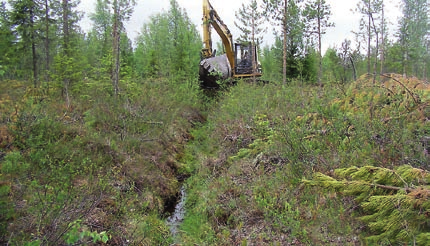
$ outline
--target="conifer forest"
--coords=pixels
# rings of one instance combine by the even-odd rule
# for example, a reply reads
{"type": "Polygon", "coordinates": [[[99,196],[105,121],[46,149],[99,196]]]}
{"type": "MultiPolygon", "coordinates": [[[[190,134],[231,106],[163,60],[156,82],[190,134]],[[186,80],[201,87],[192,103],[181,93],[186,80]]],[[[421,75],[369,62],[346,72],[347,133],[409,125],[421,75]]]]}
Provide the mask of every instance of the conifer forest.
{"type": "Polygon", "coordinates": [[[337,45],[324,43],[328,31],[337,29],[332,10],[335,0],[241,0],[241,7],[234,10],[234,16],[228,16],[229,0],[195,0],[202,21],[194,22],[190,11],[177,0],[165,0],[167,8],[141,18],[140,31],[133,36],[126,28],[140,0],[93,0],[94,9],[82,12],[81,0],[0,0],[0,245],[11,245],[342,245],[430,245],[430,2],[426,0],[399,0],[397,6],[388,0],[357,0],[343,13],[360,19],[337,45]],[[225,59],[226,74],[216,70],[210,59],[225,59]],[[203,86],[202,72],[211,79],[211,88],[203,86]],[[393,24],[388,8],[396,9],[399,15],[393,24]],[[248,58],[250,70],[238,70],[248,58]],[[247,49],[251,57],[236,54],[247,49]],[[82,28],[83,21],[89,22],[90,28],[82,28]]]}

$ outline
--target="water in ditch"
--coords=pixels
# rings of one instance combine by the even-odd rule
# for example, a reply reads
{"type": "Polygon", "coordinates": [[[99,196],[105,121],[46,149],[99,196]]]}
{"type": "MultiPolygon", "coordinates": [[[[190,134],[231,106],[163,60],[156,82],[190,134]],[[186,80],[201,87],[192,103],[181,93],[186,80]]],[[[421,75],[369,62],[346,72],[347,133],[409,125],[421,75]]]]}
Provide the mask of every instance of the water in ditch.
{"type": "Polygon", "coordinates": [[[172,214],[167,219],[167,224],[169,227],[173,238],[176,238],[179,231],[179,228],[184,218],[185,214],[185,203],[186,195],[185,188],[182,186],[180,190],[180,197],[179,201],[175,206],[175,208],[172,214]]]}

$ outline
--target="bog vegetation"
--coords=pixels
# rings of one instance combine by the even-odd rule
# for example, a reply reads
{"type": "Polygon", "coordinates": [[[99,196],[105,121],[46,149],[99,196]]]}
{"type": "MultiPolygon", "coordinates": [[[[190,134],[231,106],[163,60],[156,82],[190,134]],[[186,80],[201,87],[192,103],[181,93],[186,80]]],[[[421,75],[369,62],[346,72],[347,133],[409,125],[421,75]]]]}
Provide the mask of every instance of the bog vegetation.
{"type": "MultiPolygon", "coordinates": [[[[135,3],[131,0],[97,1],[95,13],[90,14],[94,26],[87,34],[76,25],[82,16],[76,11],[77,1],[41,1],[21,0],[0,4],[0,145],[0,243],[10,245],[305,245],[426,245],[430,240],[430,101],[428,37],[428,10],[425,1],[404,1],[402,18],[395,36],[389,36],[384,25],[384,5],[378,1],[361,1],[355,13],[364,17],[357,39],[365,38],[367,46],[354,48],[350,39],[322,54],[318,39],[331,26],[329,6],[323,1],[253,1],[241,7],[273,12],[253,15],[270,17],[281,31],[272,46],[261,47],[260,61],[268,84],[263,86],[242,81],[214,93],[201,90],[197,79],[201,41],[197,27],[175,0],[171,0],[169,9],[150,17],[132,46],[123,25],[131,14],[135,3]],[[173,235],[166,221],[182,187],[186,190],[185,218],[173,235]],[[289,3],[280,14],[272,6],[289,3]],[[314,29],[320,21],[327,21],[320,30],[314,29]]],[[[237,18],[250,18],[239,13],[237,18]]]]}

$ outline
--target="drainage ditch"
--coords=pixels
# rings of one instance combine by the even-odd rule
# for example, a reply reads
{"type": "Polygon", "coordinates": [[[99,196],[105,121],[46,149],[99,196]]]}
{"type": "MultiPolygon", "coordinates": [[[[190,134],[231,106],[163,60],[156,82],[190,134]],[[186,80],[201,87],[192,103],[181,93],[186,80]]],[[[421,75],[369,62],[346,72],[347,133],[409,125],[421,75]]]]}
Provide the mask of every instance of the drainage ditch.
{"type": "Polygon", "coordinates": [[[179,202],[175,205],[174,211],[172,213],[167,219],[167,224],[169,227],[173,238],[176,238],[177,234],[178,234],[179,228],[185,216],[185,208],[186,192],[184,186],[182,186],[180,190],[180,193],[178,199],[179,202]]]}
{"type": "Polygon", "coordinates": [[[169,228],[173,238],[176,240],[179,230],[181,224],[184,219],[186,211],[185,206],[186,195],[186,191],[183,183],[190,175],[180,175],[176,177],[178,181],[181,185],[180,189],[176,195],[171,197],[165,201],[164,208],[164,214],[166,219],[166,223],[169,228]]]}

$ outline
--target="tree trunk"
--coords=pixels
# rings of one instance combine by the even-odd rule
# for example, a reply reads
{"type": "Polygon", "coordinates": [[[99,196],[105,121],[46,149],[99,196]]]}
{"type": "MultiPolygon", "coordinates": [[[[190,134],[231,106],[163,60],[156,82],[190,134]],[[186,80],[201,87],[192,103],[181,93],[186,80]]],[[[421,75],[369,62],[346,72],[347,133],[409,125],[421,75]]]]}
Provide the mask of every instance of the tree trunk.
{"type": "Polygon", "coordinates": [[[321,1],[318,1],[317,13],[318,31],[318,60],[319,64],[318,77],[318,83],[320,87],[322,87],[322,83],[321,79],[322,75],[322,52],[321,27],[321,1]]]}
{"type": "Polygon", "coordinates": [[[35,3],[33,1],[32,4],[29,11],[30,11],[30,29],[31,35],[30,33],[31,38],[32,58],[32,62],[33,76],[33,80],[34,86],[36,89],[38,82],[38,77],[37,58],[35,39],[35,35],[34,18],[35,17],[34,14],[35,3]]]}
{"type": "Polygon", "coordinates": [[[353,70],[353,76],[355,82],[357,79],[357,74],[355,64],[351,55],[349,57],[353,70]]]}
{"type": "Polygon", "coordinates": [[[373,83],[374,85],[376,81],[376,77],[377,63],[378,59],[379,43],[378,31],[377,31],[373,16],[372,14],[369,14],[370,18],[371,16],[372,23],[372,27],[373,27],[376,38],[376,45],[375,54],[373,70],[373,83]]]}
{"type": "Polygon", "coordinates": [[[383,1],[382,2],[382,7],[381,12],[382,10],[381,17],[381,40],[380,63],[380,73],[382,74],[384,73],[384,69],[385,51],[385,31],[385,27],[384,20],[385,22],[384,10],[384,6],[385,8],[383,1]]]}
{"type": "Polygon", "coordinates": [[[62,4],[63,12],[62,14],[63,18],[63,45],[64,51],[67,57],[69,56],[69,33],[68,8],[68,0],[62,0],[62,4]]]}
{"type": "Polygon", "coordinates": [[[283,84],[286,84],[287,64],[287,23],[288,5],[288,0],[284,0],[284,8],[283,27],[283,84]]]}
{"type": "Polygon", "coordinates": [[[367,12],[368,18],[368,44],[367,61],[367,73],[370,74],[371,61],[370,56],[371,58],[371,46],[370,48],[371,40],[371,17],[370,13],[371,11],[370,0],[369,0],[368,5],[368,14],[367,12]]]}
{"type": "Polygon", "coordinates": [[[113,34],[113,59],[112,82],[114,91],[114,95],[117,96],[119,92],[119,83],[120,61],[120,54],[119,50],[120,40],[119,19],[120,8],[117,0],[114,0],[113,4],[114,12],[113,34]]]}
{"type": "MultiPolygon", "coordinates": [[[[255,77],[256,69],[256,59],[255,38],[255,21],[254,16],[252,19],[252,46],[251,44],[252,52],[252,66],[253,78],[253,82],[256,83],[256,75],[255,77]]],[[[255,16],[255,13],[252,15],[255,16]]]]}
{"type": "MultiPolygon", "coordinates": [[[[427,70],[428,72],[427,68],[429,65],[428,63],[429,59],[427,58],[424,64],[425,65],[424,68],[424,80],[427,84],[428,83],[427,70]]],[[[430,40],[428,42],[427,40],[426,47],[427,54],[430,54],[429,52],[430,40]]]]}
{"type": "Polygon", "coordinates": [[[50,48],[49,31],[49,1],[47,0],[45,0],[45,30],[46,34],[45,41],[46,63],[46,67],[45,78],[48,83],[50,79],[49,75],[50,65],[50,53],[49,46],[50,48]]]}
{"type": "MultiPolygon", "coordinates": [[[[62,6],[63,14],[62,12],[63,21],[62,26],[63,24],[63,47],[64,51],[65,59],[69,59],[69,53],[70,55],[69,46],[69,25],[68,16],[69,16],[68,12],[69,8],[68,4],[68,0],[62,0],[62,6]]],[[[67,69],[65,69],[63,80],[64,89],[66,100],[67,108],[71,107],[70,106],[70,101],[69,94],[68,90],[70,82],[70,78],[68,78],[67,69]]]]}

